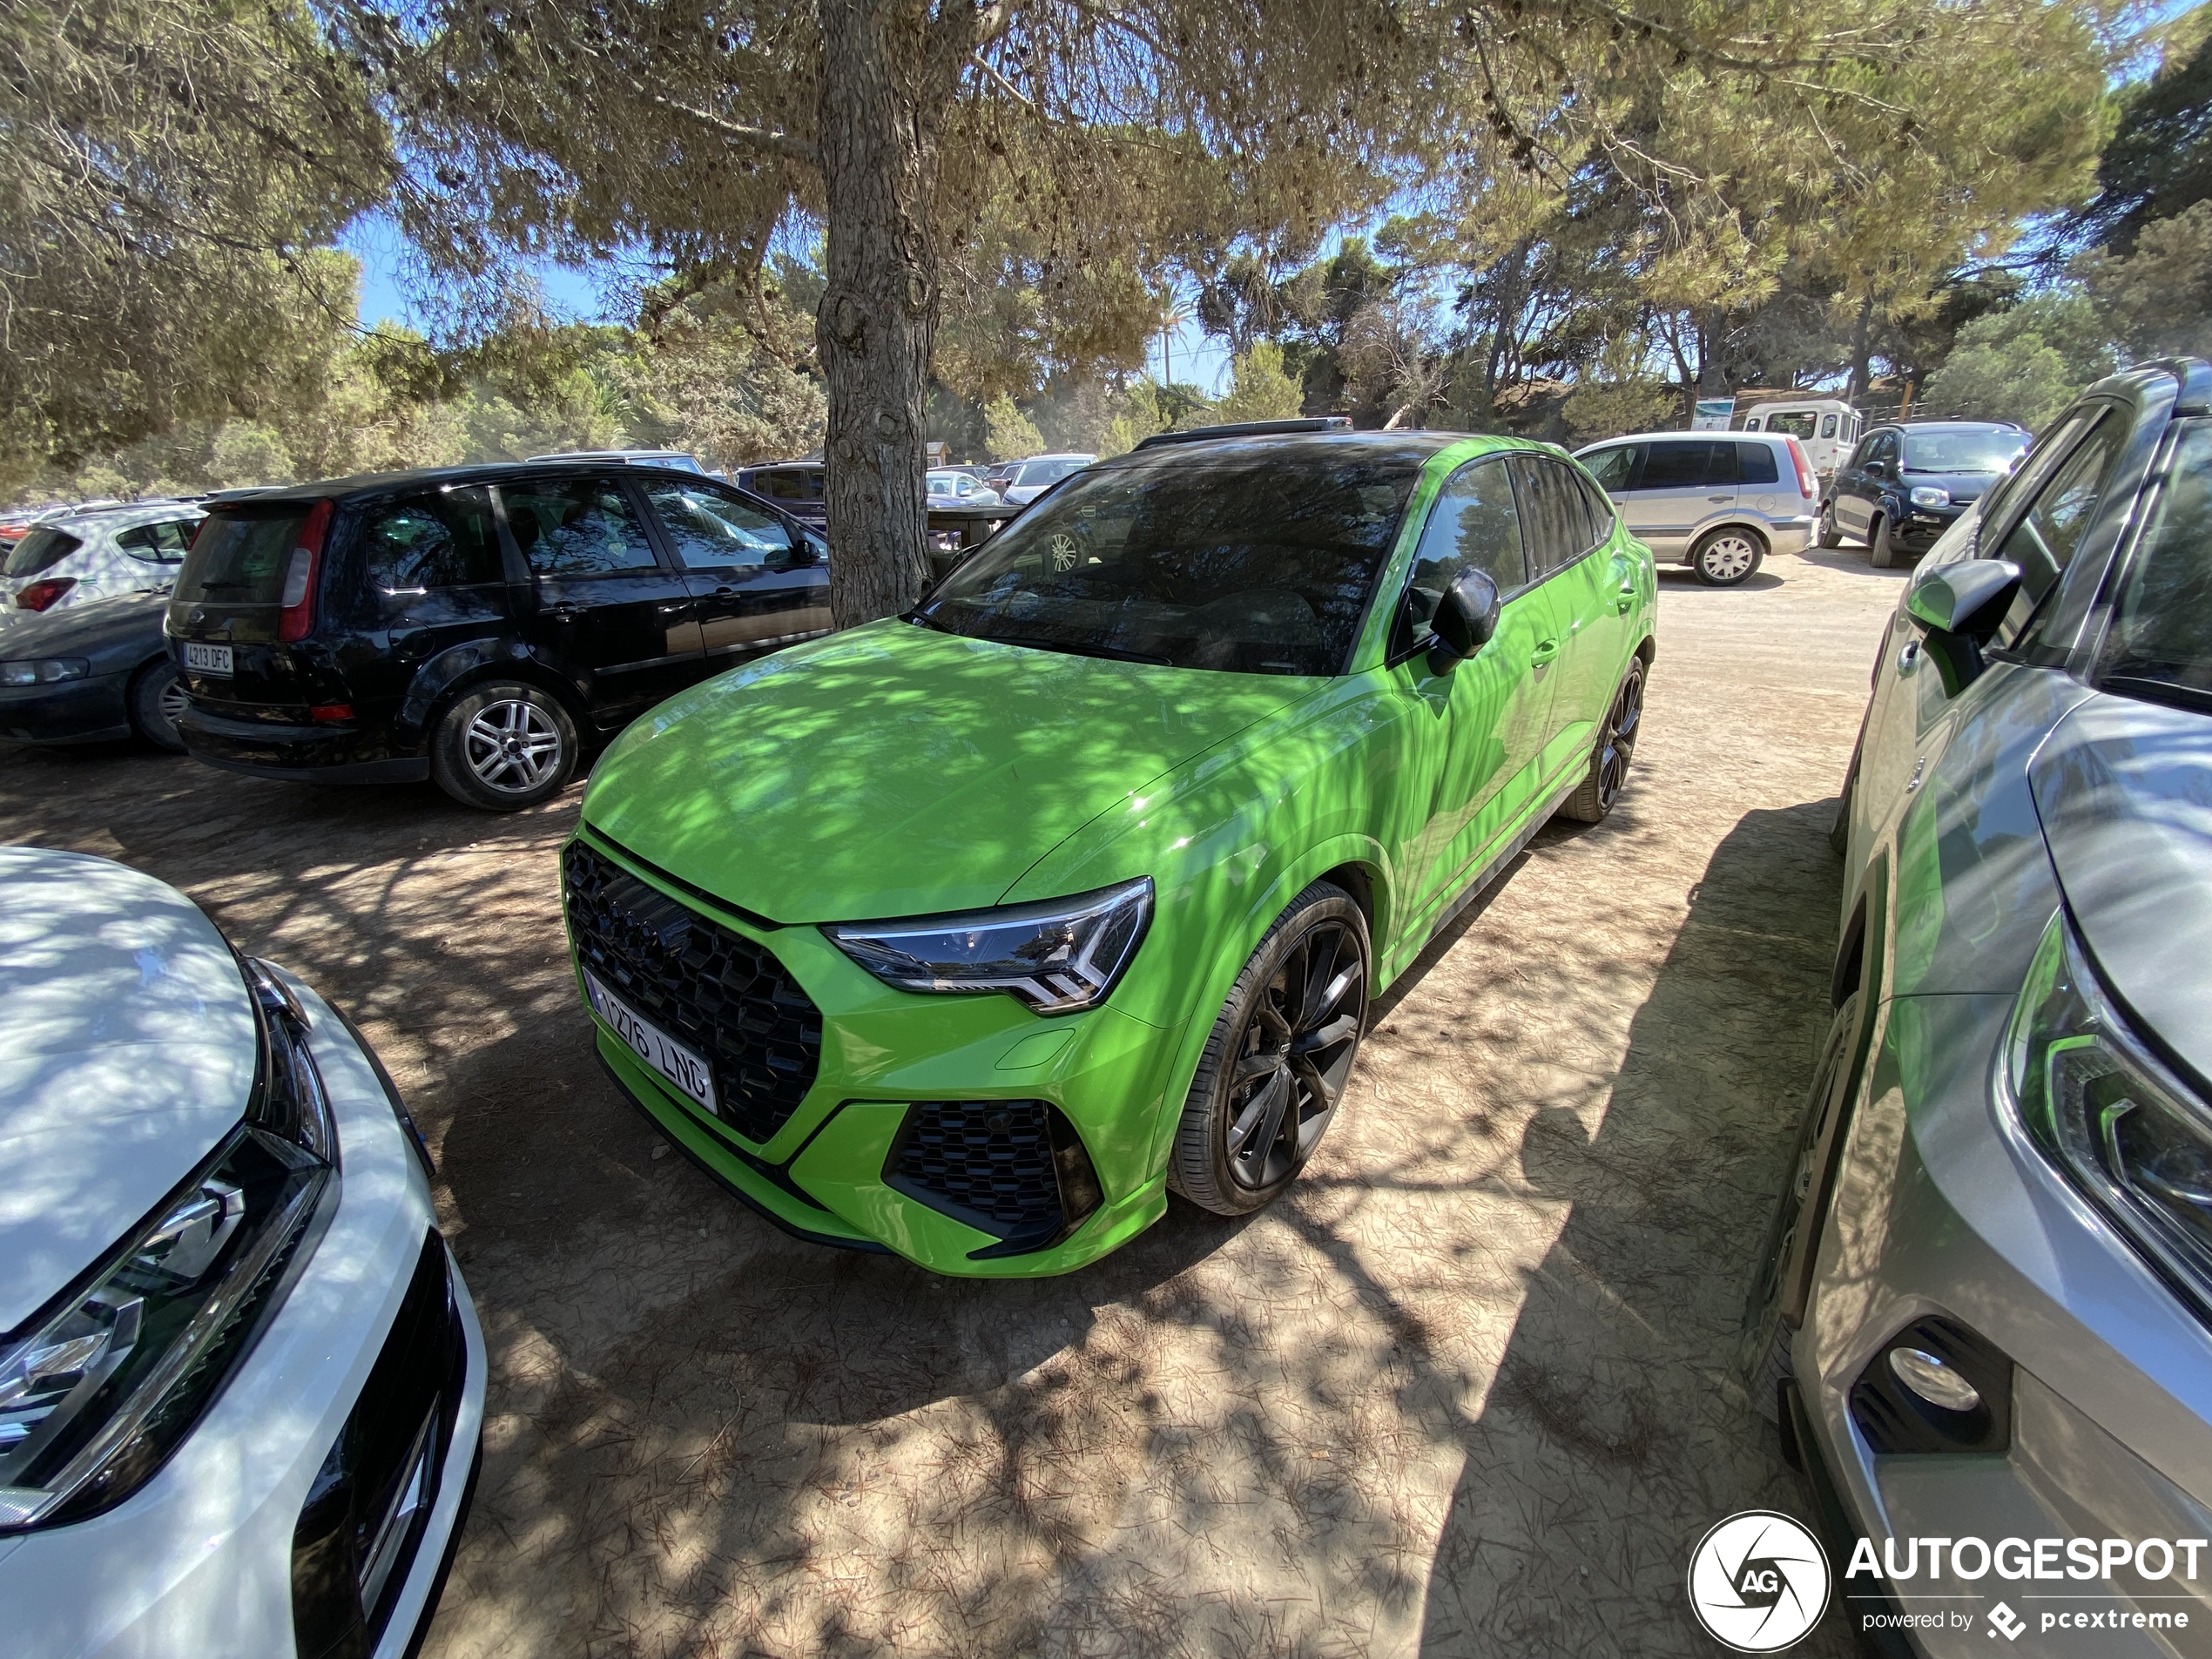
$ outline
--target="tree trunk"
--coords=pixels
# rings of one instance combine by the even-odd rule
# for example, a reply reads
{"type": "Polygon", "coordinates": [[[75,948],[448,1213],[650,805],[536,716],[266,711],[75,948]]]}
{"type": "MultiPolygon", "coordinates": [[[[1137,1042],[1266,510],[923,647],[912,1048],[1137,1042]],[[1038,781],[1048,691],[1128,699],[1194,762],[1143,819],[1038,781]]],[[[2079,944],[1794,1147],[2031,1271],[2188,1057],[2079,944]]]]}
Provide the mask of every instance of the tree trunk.
{"type": "Polygon", "coordinates": [[[1846,395],[1849,400],[1857,401],[1865,398],[1871,376],[1871,321],[1874,301],[1870,294],[1862,300],[1852,334],[1852,360],[1846,395]]]}
{"type": "Polygon", "coordinates": [[[928,575],[924,481],[924,393],[936,310],[936,254],[929,212],[938,169],[937,133],[944,105],[919,66],[929,57],[925,10],[894,0],[822,0],[823,52],[818,135],[826,219],[826,287],[818,313],[817,336],[827,385],[826,491],[833,618],[841,629],[905,610],[918,597],[928,575]]]}

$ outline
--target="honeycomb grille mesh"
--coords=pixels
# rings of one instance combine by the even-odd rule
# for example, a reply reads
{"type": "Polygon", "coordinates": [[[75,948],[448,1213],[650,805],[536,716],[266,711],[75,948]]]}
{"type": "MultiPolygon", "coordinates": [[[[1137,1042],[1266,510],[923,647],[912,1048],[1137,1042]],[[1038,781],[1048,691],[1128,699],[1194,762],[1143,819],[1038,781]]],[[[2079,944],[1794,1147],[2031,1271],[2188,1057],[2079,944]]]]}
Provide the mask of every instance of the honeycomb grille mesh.
{"type": "Polygon", "coordinates": [[[771,951],[639,881],[581,841],[571,841],[563,855],[570,929],[577,954],[597,976],[644,1017],[703,1055],[711,1066],[720,1116],[738,1135],[764,1144],[789,1120],[816,1079],[822,1035],[821,1014],[771,951]]]}
{"type": "Polygon", "coordinates": [[[927,1102],[916,1104],[894,1165],[894,1184],[937,1207],[988,1219],[990,1230],[1007,1236],[1056,1231],[1062,1217],[1047,1106],[1040,1101],[927,1102]]]}

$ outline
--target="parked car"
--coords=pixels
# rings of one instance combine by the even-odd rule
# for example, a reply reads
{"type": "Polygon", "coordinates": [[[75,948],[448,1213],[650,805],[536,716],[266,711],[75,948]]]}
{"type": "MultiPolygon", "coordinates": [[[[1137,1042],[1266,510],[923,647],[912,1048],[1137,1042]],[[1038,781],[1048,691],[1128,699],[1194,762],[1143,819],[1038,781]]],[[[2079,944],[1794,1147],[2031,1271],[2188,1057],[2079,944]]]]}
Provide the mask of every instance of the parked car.
{"type": "Polygon", "coordinates": [[[698,474],[636,465],[509,463],[333,481],[214,501],[178,577],[165,622],[191,700],[178,725],[190,753],[212,764],[262,776],[327,782],[434,779],[457,800],[508,811],[543,800],[566,785],[587,745],[676,691],[737,662],[829,630],[826,550],[819,534],[757,498],[698,474]]]}
{"type": "Polygon", "coordinates": [[[925,478],[927,502],[930,508],[986,507],[1001,505],[1001,497],[971,472],[958,469],[940,469],[928,471],[925,478]]]}
{"type": "MultiPolygon", "coordinates": [[[[2203,949],[2212,919],[2212,365],[2188,361],[2134,371],[2099,382],[2041,434],[2026,462],[1954,523],[1915,574],[1885,633],[1837,831],[1846,868],[1833,1022],[1750,1309],[1750,1350],[1768,1363],[1759,1392],[1777,1407],[1844,1561],[1855,1534],[1900,1541],[1880,1570],[1908,1559],[1907,1537],[2129,1540],[2202,1536],[2212,1488],[2212,1231],[2205,1194],[2212,1161],[2212,1020],[2203,949]]],[[[2147,1578],[2133,1554],[2099,1556],[2067,1594],[2212,1617],[2203,1575],[2147,1578]]],[[[1926,1552],[1898,1595],[1994,1599],[2016,1588],[1930,1568],[1926,1552]]],[[[1936,1656],[1986,1654],[1986,1624],[1912,1631],[1911,1651],[1936,1656]]],[[[2147,1636],[2088,1644],[2101,1652],[2194,1651],[2147,1636]]]]}
{"type": "Polygon", "coordinates": [[[28,743],[64,745],[112,740],[135,735],[176,754],[185,752],[176,723],[186,705],[185,693],[162,629],[168,599],[165,589],[119,597],[31,617],[0,635],[0,738],[28,743]]]}
{"type": "Polygon", "coordinates": [[[422,1143],[382,1067],[341,1014],[284,969],[243,956],[183,894],[124,866],[79,853],[0,848],[0,1123],[10,1193],[0,1219],[0,1587],[10,1652],[28,1655],[403,1654],[421,1639],[459,1532],[478,1463],[488,1362],[469,1294],[437,1227],[422,1143]]]}
{"type": "Polygon", "coordinates": [[[1871,565],[1890,569],[1899,555],[1925,553],[1962,513],[2011,470],[2031,440],[2027,429],[2006,423],[1917,421],[1885,424],[1871,429],[1832,478],[1820,514],[1819,541],[1824,549],[1839,547],[1846,532],[1865,541],[1871,565]]]}
{"type": "Polygon", "coordinates": [[[172,583],[203,512],[196,503],[157,502],[106,508],[80,509],[44,521],[30,528],[0,563],[0,631],[30,615],[85,604],[121,594],[157,590],[172,583]]]}
{"type": "Polygon", "coordinates": [[[527,457],[531,462],[569,462],[646,465],[679,469],[706,475],[709,469],[693,455],[681,450],[636,448],[556,452],[527,457]]]}
{"type": "Polygon", "coordinates": [[[1769,552],[1802,552],[1812,530],[1817,486],[1804,448],[1791,434],[1747,433],[1726,435],[1638,434],[1590,446],[1575,453],[1619,507],[1629,529],[1662,561],[1688,563],[1701,582],[1716,586],[1738,585],[1757,571],[1769,552]]]}
{"type": "Polygon", "coordinates": [[[1801,401],[1777,401],[1757,404],[1743,417],[1742,430],[1795,436],[1806,455],[1818,480],[1826,480],[1855,446],[1863,428],[1863,416],[1847,402],[1838,399],[1812,398],[1801,401]]]}
{"type": "Polygon", "coordinates": [[[1157,439],[1072,477],[960,565],[916,610],[790,651],[679,696],[612,745],[596,769],[563,861],[566,917],[602,1060],[670,1140],[786,1228],[823,1242],[896,1252],[947,1274],[1029,1275],[1063,1271],[1110,1251],[1160,1217],[1169,1188],[1219,1213],[1248,1213],[1284,1191],[1312,1154],[1340,1098],[1375,999],[1555,812],[1596,822],[1618,799],[1638,735],[1656,602],[1651,563],[1583,470],[1547,447],[1489,436],[1314,430],[1157,439]]]}
{"type": "Polygon", "coordinates": [[[988,475],[985,482],[1008,503],[1025,506],[1062,479],[1092,463],[1097,457],[1085,453],[1062,453],[1036,456],[1001,465],[988,475]]]}
{"type": "Polygon", "coordinates": [[[819,527],[826,522],[826,513],[824,486],[824,464],[819,461],[791,461],[740,469],[733,481],[739,488],[769,501],[786,514],[819,527]]]}

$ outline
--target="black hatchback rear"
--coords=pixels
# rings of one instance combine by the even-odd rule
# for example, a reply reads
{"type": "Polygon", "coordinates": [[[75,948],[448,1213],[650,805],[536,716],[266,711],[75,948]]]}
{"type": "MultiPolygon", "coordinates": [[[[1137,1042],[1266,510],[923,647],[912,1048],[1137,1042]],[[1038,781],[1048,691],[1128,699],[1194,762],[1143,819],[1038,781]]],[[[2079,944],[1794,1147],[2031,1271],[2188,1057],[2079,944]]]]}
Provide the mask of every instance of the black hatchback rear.
{"type": "Polygon", "coordinates": [[[174,586],[165,624],[191,701],[178,726],[191,753],[214,765],[263,776],[327,782],[435,781],[461,801],[496,810],[530,806],[562,788],[588,747],[667,696],[738,661],[828,631],[827,570],[820,534],[761,499],[687,470],[570,464],[492,466],[348,479],[239,495],[212,502],[174,586]]]}

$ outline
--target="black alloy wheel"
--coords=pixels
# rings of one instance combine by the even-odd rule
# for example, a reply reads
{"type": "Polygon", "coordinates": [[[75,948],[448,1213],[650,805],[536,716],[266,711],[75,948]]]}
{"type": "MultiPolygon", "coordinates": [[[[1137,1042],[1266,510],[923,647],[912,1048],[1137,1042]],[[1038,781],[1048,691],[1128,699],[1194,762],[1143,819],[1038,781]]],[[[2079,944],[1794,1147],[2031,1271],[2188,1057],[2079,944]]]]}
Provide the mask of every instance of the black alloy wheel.
{"type": "Polygon", "coordinates": [[[1312,1156],[1344,1095],[1365,1028],[1372,968],[1366,918],[1350,896],[1329,883],[1308,887],[1270,930],[1239,976],[1207,1045],[1187,1101],[1170,1162],[1170,1183],[1186,1197],[1217,1214],[1244,1214],[1264,1206],[1290,1184],[1312,1156]]]}
{"type": "Polygon", "coordinates": [[[1609,708],[1592,758],[1590,770],[1581,786],[1560,809],[1561,815],[1585,823],[1600,823],[1608,815],[1622,792],[1640,730],[1644,698],[1644,665],[1640,657],[1633,660],[1609,708]]]}

